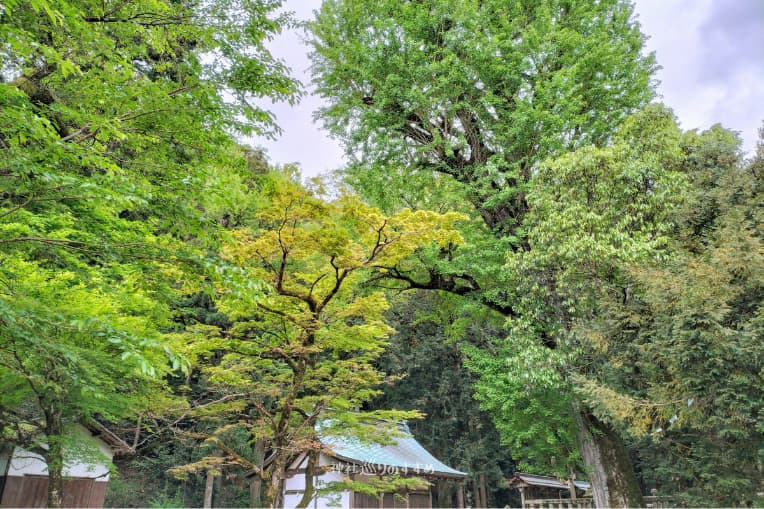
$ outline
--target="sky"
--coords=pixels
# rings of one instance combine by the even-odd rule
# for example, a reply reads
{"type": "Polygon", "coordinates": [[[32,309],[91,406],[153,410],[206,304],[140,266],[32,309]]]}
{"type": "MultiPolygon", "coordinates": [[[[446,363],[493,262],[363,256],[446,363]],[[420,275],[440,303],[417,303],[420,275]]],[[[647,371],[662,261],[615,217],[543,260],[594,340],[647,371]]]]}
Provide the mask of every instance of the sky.
{"type": "MultiPolygon", "coordinates": [[[[634,0],[635,10],[643,31],[648,37],[646,50],[655,52],[658,63],[663,68],[657,73],[659,99],[674,110],[683,129],[706,129],[717,122],[740,133],[744,141],[743,148],[750,156],[755,148],[759,128],[764,120],[764,0],[634,0]]],[[[321,100],[311,94],[308,48],[302,41],[303,36],[295,31],[287,31],[269,43],[271,51],[291,68],[293,76],[306,85],[307,91],[300,103],[294,106],[283,103],[262,105],[274,113],[283,133],[274,140],[256,139],[251,142],[265,149],[271,162],[276,164],[299,163],[305,177],[320,174],[342,167],[345,161],[342,148],[323,131],[319,122],[313,122],[313,114],[321,105],[321,100]]],[[[320,0],[285,0],[285,9],[294,12],[297,18],[303,20],[312,18],[312,12],[320,6],[320,0]]]]}

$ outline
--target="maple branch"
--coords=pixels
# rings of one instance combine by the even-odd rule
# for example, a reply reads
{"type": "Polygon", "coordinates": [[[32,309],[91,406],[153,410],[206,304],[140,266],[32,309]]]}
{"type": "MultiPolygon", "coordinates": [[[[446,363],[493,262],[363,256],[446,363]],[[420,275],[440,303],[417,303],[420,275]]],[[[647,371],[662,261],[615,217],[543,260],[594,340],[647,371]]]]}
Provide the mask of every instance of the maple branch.
{"type": "MultiPolygon", "coordinates": [[[[315,287],[321,280],[327,276],[327,274],[325,273],[321,275],[311,284],[310,289],[308,295],[311,298],[315,287]]],[[[332,259],[334,258],[333,256],[332,259]]]]}
{"type": "Polygon", "coordinates": [[[286,218],[277,231],[279,246],[282,252],[277,273],[276,285],[274,286],[280,295],[296,298],[305,302],[308,306],[311,312],[316,313],[317,303],[315,299],[312,295],[302,293],[284,288],[284,279],[289,251],[288,247],[284,244],[282,236],[282,231],[287,222],[286,218]]]}
{"type": "Polygon", "coordinates": [[[335,267],[335,285],[324,298],[313,312],[320,313],[331,300],[338,292],[344,280],[347,276],[353,269],[344,269],[341,271],[335,267]]]}
{"type": "Polygon", "coordinates": [[[253,406],[257,409],[262,418],[266,418],[270,423],[272,429],[276,429],[276,423],[274,418],[272,414],[263,406],[261,402],[253,399],[251,402],[253,406]]]}
{"type": "Polygon", "coordinates": [[[283,359],[292,370],[295,371],[300,368],[299,367],[298,363],[287,353],[282,349],[278,347],[270,349],[270,352],[263,352],[260,356],[264,358],[279,358],[283,359]],[[274,355],[268,355],[269,353],[274,355]]]}

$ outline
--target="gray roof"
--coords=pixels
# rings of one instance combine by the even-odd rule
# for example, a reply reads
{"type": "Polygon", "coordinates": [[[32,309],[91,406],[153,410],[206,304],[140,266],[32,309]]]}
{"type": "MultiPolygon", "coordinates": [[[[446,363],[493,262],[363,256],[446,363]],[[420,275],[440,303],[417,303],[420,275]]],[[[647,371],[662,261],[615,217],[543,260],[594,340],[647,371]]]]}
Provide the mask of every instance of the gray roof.
{"type": "Polygon", "coordinates": [[[346,437],[325,437],[321,440],[326,447],[325,452],[337,459],[363,467],[367,467],[369,471],[382,471],[386,473],[406,473],[410,472],[419,475],[429,475],[441,477],[462,478],[467,477],[467,473],[451,468],[437,459],[420,444],[415,439],[410,433],[406,433],[402,436],[392,438],[393,444],[366,443],[354,438],[346,437]]]}
{"type": "MultiPolygon", "coordinates": [[[[537,486],[561,489],[569,489],[568,484],[554,477],[522,473],[515,473],[513,477],[510,481],[510,486],[524,483],[531,486],[537,486]]],[[[574,485],[578,488],[585,491],[590,488],[590,483],[583,481],[574,481],[574,485]]]]}

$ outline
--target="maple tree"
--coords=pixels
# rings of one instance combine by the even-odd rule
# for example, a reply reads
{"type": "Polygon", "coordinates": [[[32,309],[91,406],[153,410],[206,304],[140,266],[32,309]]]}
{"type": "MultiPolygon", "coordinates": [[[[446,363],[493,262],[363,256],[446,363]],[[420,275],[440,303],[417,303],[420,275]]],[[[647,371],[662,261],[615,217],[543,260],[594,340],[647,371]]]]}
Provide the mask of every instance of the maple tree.
{"type": "MultiPolygon", "coordinates": [[[[218,446],[219,454],[173,470],[178,475],[231,463],[245,466],[265,481],[264,503],[271,508],[282,505],[283,484],[288,463],[302,452],[311,456],[310,471],[323,447],[320,437],[330,435],[369,437],[372,429],[366,425],[384,422],[392,423],[419,415],[416,411],[364,410],[364,405],[376,395],[385,376],[373,363],[383,352],[392,329],[385,323],[383,313],[388,307],[383,290],[365,288],[362,284],[370,271],[395,263],[420,249],[441,247],[462,242],[453,224],[464,216],[458,214],[403,210],[388,217],[351,195],[328,201],[297,183],[292,175],[284,174],[267,179],[258,191],[267,203],[259,209],[251,226],[234,231],[232,241],[224,248],[224,256],[242,268],[252,280],[264,282],[249,292],[227,292],[221,287],[220,307],[234,323],[222,336],[214,330],[209,338],[223,355],[218,364],[203,369],[211,382],[232,396],[226,407],[239,415],[239,423],[226,425],[209,435],[206,442],[218,446]],[[267,466],[258,465],[226,444],[225,433],[235,426],[244,426],[254,441],[263,440],[271,458],[267,466]]],[[[306,474],[309,482],[301,507],[314,496],[313,476],[317,471],[306,474]]],[[[385,489],[408,480],[400,479],[376,489],[385,489]]],[[[196,348],[210,349],[197,343],[196,348]]]]}

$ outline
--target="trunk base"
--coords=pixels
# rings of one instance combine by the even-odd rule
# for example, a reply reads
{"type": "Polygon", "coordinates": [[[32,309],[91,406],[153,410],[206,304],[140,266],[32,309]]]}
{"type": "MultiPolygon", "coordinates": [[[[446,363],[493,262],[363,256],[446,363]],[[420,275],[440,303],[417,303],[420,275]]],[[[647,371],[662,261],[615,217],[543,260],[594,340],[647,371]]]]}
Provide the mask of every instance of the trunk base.
{"type": "Polygon", "coordinates": [[[579,417],[579,436],[583,460],[591,470],[591,478],[595,507],[601,508],[608,507],[643,507],[643,500],[640,487],[624,444],[620,437],[612,428],[598,419],[588,411],[582,410],[577,412],[579,417]]]}

